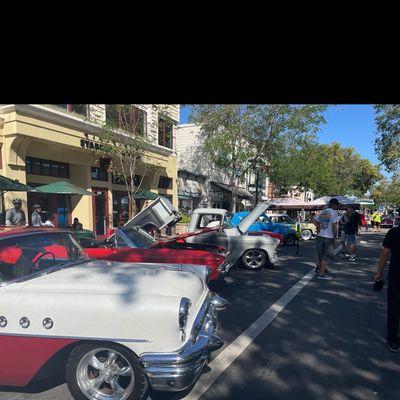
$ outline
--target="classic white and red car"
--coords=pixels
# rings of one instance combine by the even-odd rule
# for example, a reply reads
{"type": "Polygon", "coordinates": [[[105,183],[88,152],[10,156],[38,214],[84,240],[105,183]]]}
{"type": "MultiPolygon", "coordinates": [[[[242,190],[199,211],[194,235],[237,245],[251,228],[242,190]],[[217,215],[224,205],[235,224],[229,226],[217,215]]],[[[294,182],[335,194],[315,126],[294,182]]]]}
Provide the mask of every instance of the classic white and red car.
{"type": "Polygon", "coordinates": [[[216,334],[217,327],[216,318],[217,311],[226,308],[226,301],[208,290],[205,278],[210,269],[187,265],[182,268],[173,265],[116,263],[111,261],[90,260],[70,233],[61,230],[41,228],[21,228],[0,231],[0,385],[24,386],[35,380],[64,372],[69,389],[75,399],[141,399],[149,385],[156,391],[180,391],[188,388],[196,381],[211,352],[221,347],[223,342],[216,334]]]}

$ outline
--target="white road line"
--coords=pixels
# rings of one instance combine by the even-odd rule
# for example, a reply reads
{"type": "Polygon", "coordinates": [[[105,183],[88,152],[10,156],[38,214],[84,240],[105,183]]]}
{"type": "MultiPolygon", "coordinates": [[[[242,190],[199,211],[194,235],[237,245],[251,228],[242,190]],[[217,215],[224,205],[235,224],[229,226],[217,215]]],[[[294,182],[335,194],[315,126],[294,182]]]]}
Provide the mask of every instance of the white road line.
{"type": "MultiPolygon", "coordinates": [[[[207,375],[203,375],[197,383],[194,388],[183,400],[198,400],[220,376],[234,361],[254,340],[275,318],[290,302],[309,282],[315,276],[314,267],[305,275],[281,297],[240,335],[215,358],[209,365],[211,370],[207,375]]],[[[313,263],[306,263],[312,266],[313,263]]]]}

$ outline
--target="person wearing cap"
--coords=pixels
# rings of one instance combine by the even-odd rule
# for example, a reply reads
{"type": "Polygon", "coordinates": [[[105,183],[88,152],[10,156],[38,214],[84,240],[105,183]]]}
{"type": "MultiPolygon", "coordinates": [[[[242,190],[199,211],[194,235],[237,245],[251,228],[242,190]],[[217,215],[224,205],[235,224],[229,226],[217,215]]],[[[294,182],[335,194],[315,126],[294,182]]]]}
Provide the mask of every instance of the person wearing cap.
{"type": "Polygon", "coordinates": [[[41,205],[37,204],[36,203],[33,207],[34,211],[31,216],[31,220],[32,226],[38,227],[43,226],[45,226],[42,220],[41,213],[41,205]]]}
{"type": "Polygon", "coordinates": [[[5,220],[5,225],[10,226],[23,226],[27,225],[26,220],[25,214],[21,207],[22,207],[22,200],[18,198],[16,198],[11,202],[13,202],[14,208],[7,210],[5,220]]]}
{"type": "Polygon", "coordinates": [[[399,330],[400,320],[400,227],[396,227],[389,230],[386,235],[382,244],[382,248],[375,277],[375,286],[380,284],[379,288],[381,289],[383,285],[382,277],[384,268],[390,256],[388,278],[387,301],[387,331],[386,344],[388,349],[392,352],[399,352],[400,344],[399,330]]]}
{"type": "Polygon", "coordinates": [[[336,245],[336,239],[338,235],[338,224],[340,219],[336,211],[339,205],[339,201],[335,198],[331,198],[328,204],[328,208],[322,210],[320,214],[314,217],[312,221],[317,226],[317,235],[316,239],[317,249],[317,265],[318,279],[330,280],[333,278],[329,275],[327,275],[328,265],[328,258],[332,253],[336,245]]]}

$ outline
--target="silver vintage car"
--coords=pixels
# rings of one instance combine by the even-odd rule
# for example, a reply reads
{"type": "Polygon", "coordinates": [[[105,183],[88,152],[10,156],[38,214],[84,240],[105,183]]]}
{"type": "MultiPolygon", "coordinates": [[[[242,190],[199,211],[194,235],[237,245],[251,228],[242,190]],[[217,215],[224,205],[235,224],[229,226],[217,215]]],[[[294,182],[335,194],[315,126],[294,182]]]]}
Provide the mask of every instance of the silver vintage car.
{"type": "Polygon", "coordinates": [[[200,243],[211,243],[220,245],[224,247],[228,250],[228,260],[232,266],[241,260],[245,268],[252,269],[259,269],[264,266],[274,264],[278,262],[278,258],[276,253],[276,249],[279,244],[279,239],[268,236],[251,236],[247,235],[247,231],[252,224],[256,221],[258,217],[266,211],[270,205],[269,203],[260,203],[254,210],[234,228],[230,222],[230,214],[226,209],[205,208],[201,208],[194,210],[189,224],[189,232],[193,232],[200,229],[204,229],[204,233],[188,238],[188,241],[200,243]]]}

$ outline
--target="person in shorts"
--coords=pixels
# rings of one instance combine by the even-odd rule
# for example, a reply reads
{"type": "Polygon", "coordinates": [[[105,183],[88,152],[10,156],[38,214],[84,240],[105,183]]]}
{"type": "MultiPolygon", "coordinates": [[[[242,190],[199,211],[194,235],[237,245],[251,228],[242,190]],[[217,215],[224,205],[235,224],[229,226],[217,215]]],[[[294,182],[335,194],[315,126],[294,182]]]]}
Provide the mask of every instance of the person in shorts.
{"type": "Polygon", "coordinates": [[[345,244],[347,251],[349,255],[349,261],[354,262],[357,260],[356,251],[357,251],[356,242],[356,237],[358,234],[361,223],[361,219],[359,214],[355,210],[353,206],[348,206],[346,212],[342,217],[341,220],[344,226],[345,240],[345,244]]]}
{"type": "Polygon", "coordinates": [[[317,251],[317,263],[318,279],[330,280],[333,278],[329,275],[327,275],[328,265],[328,259],[331,255],[336,245],[336,241],[338,233],[338,224],[340,219],[336,211],[339,205],[339,201],[335,198],[331,198],[328,204],[328,208],[322,211],[318,216],[314,217],[313,222],[317,228],[317,235],[316,239],[317,251]]]}

